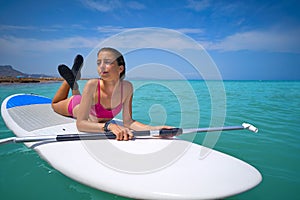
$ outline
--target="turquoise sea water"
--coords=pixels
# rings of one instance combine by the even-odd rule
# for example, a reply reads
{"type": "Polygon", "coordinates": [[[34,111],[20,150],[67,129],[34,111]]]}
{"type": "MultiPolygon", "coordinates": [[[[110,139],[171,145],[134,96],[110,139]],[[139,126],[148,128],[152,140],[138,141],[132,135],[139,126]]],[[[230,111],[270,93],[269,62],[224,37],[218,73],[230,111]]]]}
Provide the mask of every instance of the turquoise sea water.
{"type": "MultiPolygon", "coordinates": [[[[247,131],[235,131],[223,132],[217,140],[213,148],[243,160],[254,166],[262,173],[263,181],[255,188],[242,194],[231,197],[228,199],[299,199],[300,177],[300,82],[280,81],[225,81],[224,86],[226,97],[224,102],[220,88],[209,88],[204,81],[191,81],[187,83],[183,81],[133,81],[136,89],[133,104],[134,118],[145,123],[155,124],[164,123],[174,126],[190,127],[199,122],[199,127],[208,127],[215,119],[212,110],[216,112],[217,119],[224,117],[225,121],[225,126],[238,125],[245,121],[253,124],[259,128],[259,133],[255,134],[247,131]],[[226,104],[226,115],[220,112],[226,104]]],[[[36,152],[21,144],[8,144],[0,146],[0,198],[4,200],[9,199],[43,199],[47,200],[60,199],[86,200],[95,199],[122,200],[126,198],[96,190],[83,185],[70,179],[54,169],[38,156],[36,152]]],[[[21,85],[23,84],[0,85],[0,96],[1,104],[5,97],[17,93],[33,93],[52,97],[61,83],[42,83],[21,85]]],[[[12,137],[13,134],[6,126],[0,117],[0,138],[12,137]]],[[[206,138],[204,134],[199,134],[193,139],[195,143],[202,144],[206,138]]],[[[218,83],[211,82],[211,85],[217,87],[218,83]]],[[[85,82],[81,82],[82,87],[85,82]]]]}

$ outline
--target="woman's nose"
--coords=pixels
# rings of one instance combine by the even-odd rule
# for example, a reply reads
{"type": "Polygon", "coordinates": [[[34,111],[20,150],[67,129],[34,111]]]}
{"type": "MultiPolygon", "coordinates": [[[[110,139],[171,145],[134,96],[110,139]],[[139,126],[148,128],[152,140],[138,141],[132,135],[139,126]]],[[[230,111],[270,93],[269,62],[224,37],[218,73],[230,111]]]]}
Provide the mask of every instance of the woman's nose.
{"type": "Polygon", "coordinates": [[[103,62],[99,62],[97,63],[98,67],[102,70],[105,69],[105,66],[103,62]]]}

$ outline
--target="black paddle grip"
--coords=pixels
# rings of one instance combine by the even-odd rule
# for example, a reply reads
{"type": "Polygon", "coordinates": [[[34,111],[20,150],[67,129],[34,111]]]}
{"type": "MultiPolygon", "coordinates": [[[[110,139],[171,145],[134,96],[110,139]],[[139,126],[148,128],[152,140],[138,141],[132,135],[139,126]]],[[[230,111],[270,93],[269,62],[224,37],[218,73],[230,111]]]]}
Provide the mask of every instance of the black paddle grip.
{"type": "Polygon", "coordinates": [[[165,128],[166,129],[161,129],[159,132],[159,136],[162,137],[171,137],[181,135],[183,132],[182,128],[173,128],[169,129],[165,128]]]}
{"type": "Polygon", "coordinates": [[[85,140],[90,140],[107,139],[114,139],[117,137],[114,134],[109,132],[110,133],[96,134],[72,134],[58,135],[56,138],[57,141],[68,141],[85,140]]]}

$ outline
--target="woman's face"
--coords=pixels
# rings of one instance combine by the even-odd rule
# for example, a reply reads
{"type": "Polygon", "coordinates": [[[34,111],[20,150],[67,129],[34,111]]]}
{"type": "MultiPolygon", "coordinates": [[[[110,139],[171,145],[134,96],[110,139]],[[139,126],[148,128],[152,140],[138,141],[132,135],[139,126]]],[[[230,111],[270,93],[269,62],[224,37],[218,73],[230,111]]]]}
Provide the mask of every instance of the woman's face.
{"type": "Polygon", "coordinates": [[[102,51],[98,53],[97,66],[98,66],[97,68],[99,76],[103,79],[109,79],[107,78],[114,79],[119,79],[120,75],[120,74],[124,69],[124,67],[123,66],[119,66],[116,60],[115,54],[109,51],[102,51]]]}

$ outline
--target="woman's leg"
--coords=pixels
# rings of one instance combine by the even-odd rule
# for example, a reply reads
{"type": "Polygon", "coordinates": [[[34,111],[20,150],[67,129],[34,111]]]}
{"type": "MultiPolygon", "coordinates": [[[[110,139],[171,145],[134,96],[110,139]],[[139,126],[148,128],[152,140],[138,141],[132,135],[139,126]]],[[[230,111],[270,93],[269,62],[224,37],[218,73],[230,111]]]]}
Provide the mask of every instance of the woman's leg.
{"type": "Polygon", "coordinates": [[[68,98],[68,96],[70,88],[72,89],[72,96],[75,95],[80,95],[77,82],[76,81],[80,79],[80,71],[82,67],[83,63],[83,58],[81,55],[77,55],[74,60],[72,70],[67,67],[66,65],[62,64],[58,66],[58,70],[61,76],[65,79],[52,100],[52,107],[54,111],[62,115],[67,116],[71,116],[68,110],[69,103],[72,97],[68,98]]]}
{"type": "MultiPolygon", "coordinates": [[[[68,111],[68,107],[70,100],[73,97],[68,98],[68,96],[70,88],[69,84],[65,81],[64,80],[62,84],[60,87],[57,91],[55,95],[52,100],[52,107],[54,111],[62,115],[67,116],[71,116],[68,111]]],[[[80,93],[78,89],[74,90],[72,90],[72,96],[75,95],[80,95],[80,93]]]]}

